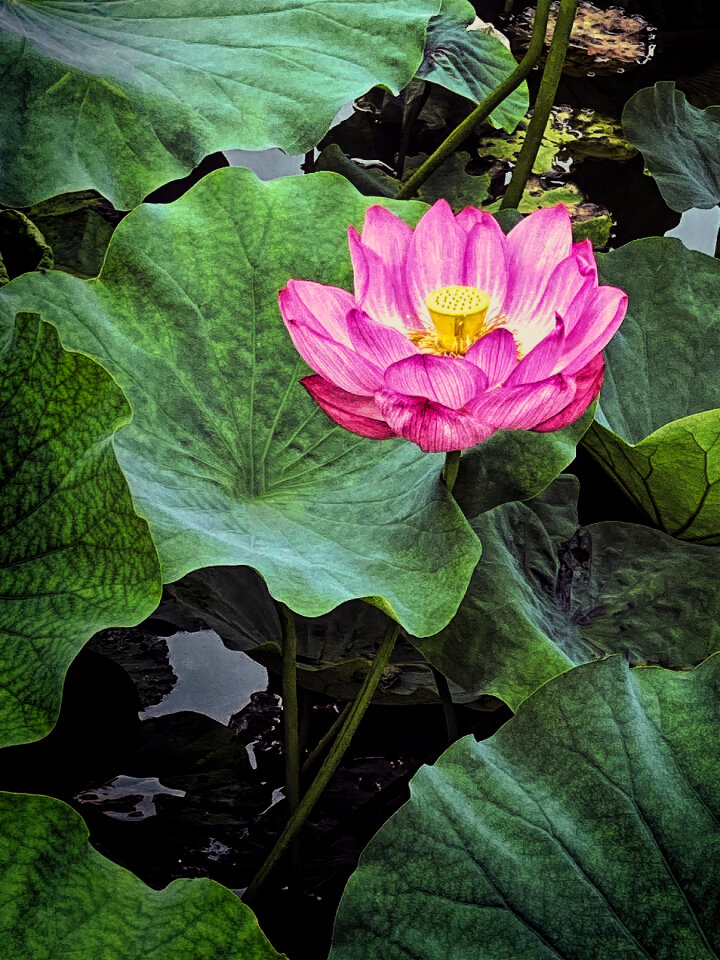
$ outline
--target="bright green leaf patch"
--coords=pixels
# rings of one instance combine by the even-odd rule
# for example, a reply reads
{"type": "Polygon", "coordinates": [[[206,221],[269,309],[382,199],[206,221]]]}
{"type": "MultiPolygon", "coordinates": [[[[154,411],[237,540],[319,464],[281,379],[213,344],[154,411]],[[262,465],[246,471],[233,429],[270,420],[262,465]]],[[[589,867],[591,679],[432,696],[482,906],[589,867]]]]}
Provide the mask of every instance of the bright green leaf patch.
{"type": "Polygon", "coordinates": [[[0,793],[0,950],[3,956],[17,960],[105,960],[277,960],[281,958],[263,935],[252,912],[231,891],[208,879],[176,880],[162,891],[152,890],[130,872],[106,859],[89,844],[87,829],[78,814],[62,802],[47,797],[0,793]]]}
{"type": "Polygon", "coordinates": [[[583,440],[589,449],[638,505],[661,527],[674,535],[701,542],[720,541],[720,458],[717,445],[720,438],[720,370],[717,363],[717,345],[720,340],[720,263],[714,258],[688,250],[677,239],[651,238],[636,241],[599,258],[601,282],[618,286],[629,293],[628,315],[605,351],[607,368],[595,424],[583,440]]]}
{"type": "Polygon", "coordinates": [[[720,203],[720,107],[713,105],[701,111],[689,104],[683,93],[675,88],[675,82],[663,81],[637,92],[627,103],[623,111],[622,122],[625,135],[643,154],[646,166],[656,181],[665,201],[671,209],[680,212],[693,208],[709,209],[720,203]]]}
{"type": "Polygon", "coordinates": [[[714,960],[720,952],[720,914],[717,910],[720,861],[720,658],[716,656],[689,675],[658,669],[631,669],[619,656],[580,667],[542,687],[491,739],[477,743],[471,735],[454,744],[434,766],[422,767],[411,783],[411,800],[385,824],[367,848],[344,893],[336,923],[331,960],[442,960],[468,958],[475,960],[649,960],[714,960]]]}
{"type": "MultiPolygon", "coordinates": [[[[304,616],[318,616],[352,598],[372,597],[418,636],[434,633],[446,625],[457,609],[480,553],[479,542],[440,480],[443,458],[403,441],[367,441],[334,426],[297,381],[308,372],[283,325],[277,302],[278,291],[293,277],[350,287],[352,280],[346,233],[349,222],[361,227],[369,202],[337,174],[319,174],[262,183],[246,170],[227,168],[213,173],[171,206],[148,205],[137,209],[115,230],[99,280],[86,282],[61,273],[44,276],[29,274],[6,286],[0,298],[12,307],[42,307],[59,326],[65,344],[97,357],[113,374],[133,404],[134,420],[117,438],[118,455],[134,495],[156,538],[167,583],[209,565],[246,564],[261,573],[273,595],[304,616]]],[[[414,222],[426,208],[419,203],[388,204],[414,222]]]]}
{"type": "Polygon", "coordinates": [[[69,664],[91,635],[103,627],[133,625],[151,613],[160,598],[160,574],[157,555],[146,524],[136,513],[113,449],[114,432],[130,420],[130,408],[120,389],[105,370],[89,358],[62,349],[55,328],[33,315],[20,316],[14,328],[0,326],[0,591],[0,745],[27,742],[46,735],[58,714],[64,677],[69,664]]]}
{"type": "Polygon", "coordinates": [[[308,151],[321,139],[339,108],[380,82],[396,91],[410,81],[421,61],[428,19],[438,12],[440,0],[274,0],[211,0],[202,4],[176,0],[169,11],[166,0],[135,0],[62,3],[6,0],[0,4],[0,62],[5,65],[0,80],[0,202],[22,207],[65,192],[95,188],[119,209],[130,209],[161,183],[183,176],[208,153],[229,148],[256,150],[279,146],[291,154],[308,151]]]}
{"type": "Polygon", "coordinates": [[[508,503],[473,518],[472,525],[483,545],[483,553],[460,608],[450,625],[436,636],[413,642],[435,666],[473,696],[488,694],[501,698],[514,709],[547,680],[575,666],[610,653],[622,653],[633,662],[688,669],[720,648],[720,599],[717,588],[720,577],[720,556],[715,548],[684,543],[659,531],[636,524],[608,522],[579,527],[577,516],[578,481],[566,475],[555,482],[543,495],[526,503],[508,503]]]}
{"type": "MultiPolygon", "coordinates": [[[[455,0],[450,5],[446,0],[440,15],[431,19],[428,28],[425,55],[416,76],[442,86],[477,103],[484,99],[517,67],[517,61],[501,41],[485,32],[467,29],[476,14],[470,3],[460,3],[455,0]]],[[[489,119],[494,126],[503,128],[510,134],[527,111],[529,105],[527,85],[523,83],[494,110],[489,119]]]]}

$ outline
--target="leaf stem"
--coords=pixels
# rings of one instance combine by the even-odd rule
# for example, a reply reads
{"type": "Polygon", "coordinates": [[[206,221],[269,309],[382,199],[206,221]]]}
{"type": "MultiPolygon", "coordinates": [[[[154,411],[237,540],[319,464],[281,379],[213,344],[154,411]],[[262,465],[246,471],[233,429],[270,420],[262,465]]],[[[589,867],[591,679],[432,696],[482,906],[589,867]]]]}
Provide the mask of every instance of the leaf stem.
{"type": "Polygon", "coordinates": [[[500,205],[500,209],[517,208],[521,200],[539,150],[555,98],[564,63],[579,0],[560,0],[553,37],[529,125],[510,182],[500,205]]]}
{"type": "Polygon", "coordinates": [[[458,472],[461,455],[460,450],[446,452],[445,464],[442,473],[442,478],[451,493],[455,484],[458,472]]]}
{"type": "Polygon", "coordinates": [[[400,625],[394,621],[390,621],[381,644],[347,716],[339,734],[317,774],[294,813],[289,819],[267,858],[247,889],[243,899],[249,903],[255,900],[279,861],[288,849],[315,805],[341,761],[370,703],[394,648],[400,625]]]}
{"type": "Polygon", "coordinates": [[[550,5],[550,0],[538,0],[533,29],[527,52],[513,72],[500,83],[450,134],[407,181],[397,194],[397,199],[408,199],[415,195],[420,187],[450,155],[456,151],[473,131],[477,125],[485,121],[495,108],[513,92],[526,79],[542,52],[550,5]]]}
{"type": "Polygon", "coordinates": [[[348,715],[352,705],[349,701],[335,719],[330,727],[304,761],[302,767],[301,774],[307,774],[321,758],[327,748],[334,739],[348,715]]]}
{"type": "Polygon", "coordinates": [[[297,635],[294,614],[285,604],[280,604],[280,610],[284,624],[282,656],[282,684],[286,798],[290,818],[299,805],[300,785],[298,704],[297,687],[297,635]]]}
{"type": "Polygon", "coordinates": [[[441,672],[431,665],[432,672],[440,699],[442,704],[448,736],[448,742],[450,746],[458,739],[459,733],[456,710],[452,698],[447,680],[441,672]]]}
{"type": "Polygon", "coordinates": [[[419,80],[420,86],[414,91],[403,117],[402,136],[398,151],[396,163],[396,173],[398,180],[402,178],[408,147],[418,118],[429,96],[431,88],[427,81],[419,80]]]}

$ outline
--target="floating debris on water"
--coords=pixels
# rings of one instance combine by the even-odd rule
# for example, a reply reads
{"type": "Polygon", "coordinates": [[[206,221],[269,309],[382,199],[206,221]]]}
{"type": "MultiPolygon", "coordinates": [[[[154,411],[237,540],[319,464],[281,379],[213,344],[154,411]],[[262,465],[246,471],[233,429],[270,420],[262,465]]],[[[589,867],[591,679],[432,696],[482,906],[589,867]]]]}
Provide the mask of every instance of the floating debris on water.
{"type": "MultiPolygon", "coordinates": [[[[655,50],[655,28],[643,16],[628,13],[620,7],[616,6],[603,10],[589,2],[581,2],[578,7],[563,72],[575,76],[599,76],[608,75],[646,64],[652,57],[655,50]]],[[[514,41],[513,46],[522,49],[527,47],[531,36],[535,13],[534,7],[527,7],[507,25],[507,31],[514,41]]],[[[555,1],[551,7],[546,40],[546,46],[552,40],[559,4],[555,1]]]]}

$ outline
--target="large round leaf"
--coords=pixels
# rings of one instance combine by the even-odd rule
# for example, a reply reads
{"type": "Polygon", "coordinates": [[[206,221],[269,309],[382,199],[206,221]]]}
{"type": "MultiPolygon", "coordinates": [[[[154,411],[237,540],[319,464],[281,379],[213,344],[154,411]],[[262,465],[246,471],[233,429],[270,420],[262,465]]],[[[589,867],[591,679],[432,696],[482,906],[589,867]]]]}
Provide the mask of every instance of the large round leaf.
{"type": "Polygon", "coordinates": [[[574,666],[610,653],[624,653],[632,662],[681,668],[694,666],[720,647],[720,555],[716,548],[685,543],[657,530],[631,523],[603,522],[580,528],[577,517],[578,482],[571,476],[561,477],[540,497],[527,503],[508,503],[472,519],[472,525],[483,545],[483,553],[458,613],[448,627],[436,636],[413,642],[431,662],[471,695],[492,694],[515,708],[543,683],[574,666]]]}
{"type": "Polygon", "coordinates": [[[158,559],[146,522],[135,513],[132,500],[113,450],[115,431],[128,422],[131,412],[125,397],[105,369],[89,358],[62,349],[55,328],[35,315],[20,316],[14,328],[0,325],[0,615],[0,746],[31,741],[48,733],[58,715],[65,672],[76,654],[95,631],[107,626],[132,626],[150,614],[159,602],[161,581],[158,559]]]}
{"type": "Polygon", "coordinates": [[[185,175],[206,153],[229,148],[257,150],[278,146],[293,154],[308,151],[323,137],[339,107],[381,82],[396,91],[410,81],[422,58],[427,22],[439,10],[439,0],[275,0],[206,0],[200,5],[189,0],[97,0],[91,3],[74,0],[2,0],[0,7],[0,129],[0,200],[12,206],[27,205],[64,192],[95,187],[119,209],[129,209],[161,183],[185,175]]]}
{"type": "Polygon", "coordinates": [[[714,258],[688,250],[676,239],[652,238],[636,241],[598,259],[603,282],[620,287],[630,294],[627,318],[605,351],[607,369],[595,423],[584,439],[588,448],[658,526],[677,536],[700,542],[720,541],[720,349],[720,263],[714,258]]]}
{"type": "Polygon", "coordinates": [[[77,813],[60,801],[46,797],[0,793],[0,948],[2,955],[20,960],[49,960],[62,957],[74,960],[170,960],[280,960],[280,956],[267,941],[250,909],[229,890],[208,879],[177,880],[161,891],[153,890],[128,871],[105,858],[89,844],[87,828],[77,813]]]}
{"type": "Polygon", "coordinates": [[[715,960],[720,952],[720,913],[717,909],[720,867],[720,660],[717,656],[688,675],[657,669],[631,669],[618,657],[580,667],[542,687],[491,739],[478,744],[470,735],[452,746],[434,766],[422,767],[411,783],[411,799],[379,832],[364,853],[340,905],[331,960],[466,960],[619,960],[715,960]]]}
{"type": "MultiPolygon", "coordinates": [[[[416,76],[442,86],[477,103],[483,100],[516,69],[517,61],[500,40],[483,31],[468,28],[476,16],[472,4],[463,0],[444,0],[440,15],[431,19],[428,28],[425,55],[416,76]]],[[[489,122],[512,133],[529,107],[527,84],[524,82],[490,114],[489,122]]]]}
{"type": "Polygon", "coordinates": [[[664,81],[639,91],[626,103],[622,118],[623,130],[629,141],[641,150],[647,167],[655,179],[665,201],[671,209],[680,212],[694,208],[709,209],[720,203],[720,107],[713,106],[701,111],[688,103],[684,94],[675,88],[674,82],[664,81]]]}
{"type": "MultiPolygon", "coordinates": [[[[307,371],[282,323],[276,295],[291,276],[348,286],[352,278],[345,230],[350,222],[359,227],[370,203],[337,174],[319,174],[262,183],[245,169],[227,168],[211,174],[173,205],[138,207],[114,232],[99,280],[85,281],[63,274],[27,274],[3,288],[0,302],[42,306],[59,326],[65,343],[99,358],[115,376],[133,404],[134,420],[118,439],[118,455],[134,495],[156,538],[166,583],[208,565],[247,564],[262,573],[273,596],[304,616],[318,616],[352,598],[371,597],[420,637],[440,630],[455,613],[480,553],[480,544],[439,478],[444,458],[401,440],[364,440],[334,425],[297,382],[307,371]]],[[[423,204],[388,204],[403,216],[418,218],[423,204]]]]}

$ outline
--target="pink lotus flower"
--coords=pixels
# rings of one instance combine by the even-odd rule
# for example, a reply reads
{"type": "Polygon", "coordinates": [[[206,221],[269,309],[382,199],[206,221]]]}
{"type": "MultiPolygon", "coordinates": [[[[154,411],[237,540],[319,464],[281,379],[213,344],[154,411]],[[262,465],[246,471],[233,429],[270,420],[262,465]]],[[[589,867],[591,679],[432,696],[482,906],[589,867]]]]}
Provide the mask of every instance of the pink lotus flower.
{"type": "Polygon", "coordinates": [[[506,237],[492,215],[469,206],[456,216],[442,199],[425,212],[414,231],[381,205],[368,208],[361,236],[350,226],[349,241],[354,271],[355,294],[311,281],[290,280],[279,296],[280,309],[296,348],[316,373],[301,380],[310,394],[334,422],[357,434],[378,439],[402,436],[429,452],[467,449],[504,429],[557,430],[579,418],[600,391],[604,366],[602,351],[624,318],[628,296],[617,288],[599,285],[591,241],[573,244],[568,211],[561,205],[529,214],[506,237]]]}

